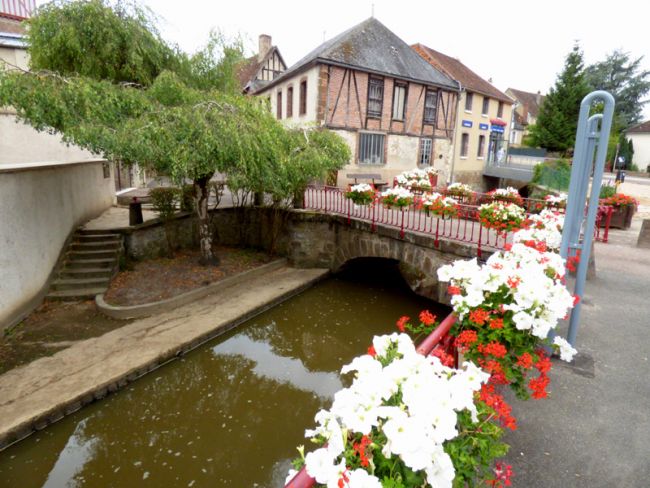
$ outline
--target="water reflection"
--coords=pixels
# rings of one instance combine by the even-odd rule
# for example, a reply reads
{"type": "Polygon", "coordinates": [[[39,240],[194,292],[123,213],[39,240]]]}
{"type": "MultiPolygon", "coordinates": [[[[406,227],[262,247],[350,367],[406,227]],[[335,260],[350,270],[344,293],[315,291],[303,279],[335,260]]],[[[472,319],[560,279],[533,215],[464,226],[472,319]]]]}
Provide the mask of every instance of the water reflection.
{"type": "Polygon", "coordinates": [[[281,383],[286,383],[297,389],[313,393],[324,399],[332,398],[334,393],[343,387],[339,375],[333,372],[313,372],[308,370],[300,359],[294,359],[281,356],[274,353],[270,344],[265,342],[255,341],[244,335],[240,335],[212,348],[214,355],[239,355],[255,364],[251,371],[259,377],[272,380],[281,383]]]}
{"type": "Polygon", "coordinates": [[[80,473],[85,465],[94,455],[97,439],[91,438],[84,438],[84,430],[86,426],[87,418],[78,423],[73,434],[71,435],[44,483],[43,488],[75,488],[82,485],[83,478],[76,480],[74,477],[80,473]]]}
{"type": "Polygon", "coordinates": [[[318,409],[329,406],[331,394],[342,386],[337,374],[341,366],[366,349],[373,335],[393,331],[395,319],[404,314],[414,316],[425,307],[442,316],[445,311],[433,308],[431,303],[412,294],[404,286],[396,272],[378,267],[375,262],[372,268],[326,281],[250,321],[207,345],[139,380],[128,388],[80,411],[0,453],[0,487],[32,488],[47,487],[101,488],[111,486],[123,488],[189,486],[272,487],[281,486],[297,445],[305,443],[304,429],[313,426],[313,418],[318,409]]]}

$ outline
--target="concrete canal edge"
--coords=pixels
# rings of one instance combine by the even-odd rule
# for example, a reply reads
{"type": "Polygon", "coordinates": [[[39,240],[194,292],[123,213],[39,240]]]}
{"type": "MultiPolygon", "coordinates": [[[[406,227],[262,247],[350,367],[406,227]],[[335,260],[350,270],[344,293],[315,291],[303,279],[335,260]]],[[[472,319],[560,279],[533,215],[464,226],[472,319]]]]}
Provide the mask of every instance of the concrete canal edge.
{"type": "Polygon", "coordinates": [[[98,337],[82,341],[49,357],[42,358],[22,367],[16,368],[0,376],[0,450],[5,448],[88,404],[122,388],[134,380],[259,314],[300,293],[328,275],[328,269],[297,269],[282,265],[227,287],[187,305],[136,321],[98,337]]]}
{"type": "Polygon", "coordinates": [[[113,318],[122,320],[134,318],[141,318],[168,311],[195,301],[206,296],[220,291],[231,286],[242,283],[253,278],[263,275],[287,265],[287,260],[283,258],[249,270],[210,284],[187,292],[168,299],[142,304],[130,306],[121,306],[108,304],[104,298],[104,294],[100,294],[96,296],[95,300],[97,308],[106,315],[113,318]]]}

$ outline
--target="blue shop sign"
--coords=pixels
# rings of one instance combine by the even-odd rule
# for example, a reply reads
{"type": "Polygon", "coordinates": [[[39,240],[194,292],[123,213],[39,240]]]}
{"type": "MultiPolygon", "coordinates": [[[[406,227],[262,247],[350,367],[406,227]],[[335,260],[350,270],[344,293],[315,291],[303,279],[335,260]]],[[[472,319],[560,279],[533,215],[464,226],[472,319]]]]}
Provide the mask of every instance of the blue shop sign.
{"type": "Polygon", "coordinates": [[[500,133],[504,133],[504,127],[502,126],[492,125],[491,128],[491,132],[500,133]]]}
{"type": "Polygon", "coordinates": [[[473,124],[472,121],[466,120],[462,120],[462,126],[464,127],[471,128],[473,124]]]}
{"type": "Polygon", "coordinates": [[[480,129],[483,130],[488,130],[488,124],[482,123],[480,123],[479,126],[480,129]]]}

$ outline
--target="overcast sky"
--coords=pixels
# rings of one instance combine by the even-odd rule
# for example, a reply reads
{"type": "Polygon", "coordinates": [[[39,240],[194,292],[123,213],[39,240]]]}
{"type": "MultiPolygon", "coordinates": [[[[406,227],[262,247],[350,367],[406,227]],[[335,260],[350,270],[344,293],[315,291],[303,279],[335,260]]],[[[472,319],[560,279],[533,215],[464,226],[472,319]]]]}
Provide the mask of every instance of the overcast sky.
{"type": "MultiPolygon", "coordinates": [[[[621,0],[616,1],[552,0],[530,2],[507,0],[480,1],[344,0],[297,1],[283,0],[208,1],[192,0],[144,0],[145,4],[161,17],[161,27],[164,37],[179,44],[185,51],[194,51],[204,43],[211,28],[217,28],[230,35],[241,33],[247,37],[249,52],[257,52],[257,36],[262,32],[271,35],[287,63],[291,65],[319,44],[371,16],[374,4],[374,16],[409,44],[419,42],[459,59],[467,66],[485,79],[492,78],[494,85],[503,91],[509,87],[526,91],[546,93],[554,81],[575,41],[579,41],[587,64],[602,60],[606,54],[616,49],[628,51],[635,57],[644,56],[643,67],[650,70],[650,31],[647,10],[643,1],[621,0]]],[[[650,107],[646,106],[645,117],[650,119],[650,107]]]]}

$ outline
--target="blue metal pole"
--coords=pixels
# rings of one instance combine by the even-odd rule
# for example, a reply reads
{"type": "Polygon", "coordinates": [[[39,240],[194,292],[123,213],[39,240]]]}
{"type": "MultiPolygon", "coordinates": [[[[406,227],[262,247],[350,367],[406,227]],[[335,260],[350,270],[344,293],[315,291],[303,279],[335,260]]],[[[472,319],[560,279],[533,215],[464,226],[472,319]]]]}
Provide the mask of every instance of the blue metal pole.
{"type": "MultiPolygon", "coordinates": [[[[592,243],[599,196],[602,180],[609,136],[611,128],[615,102],[611,94],[604,91],[595,91],[586,96],[583,100],[581,106],[578,134],[580,141],[576,140],[576,152],[581,151],[579,160],[584,166],[581,176],[587,181],[590,175],[591,164],[594,163],[594,172],[593,176],[583,240],[581,257],[577,271],[574,293],[582,300],[592,243]],[[593,162],[593,148],[590,157],[586,131],[588,125],[597,124],[597,119],[586,121],[592,102],[599,99],[604,102],[604,109],[601,121],[601,129],[599,134],[594,133],[593,143],[598,138],[595,162],[593,162]]],[[[578,302],[572,310],[567,338],[568,342],[575,345],[581,310],[581,302],[578,302]]],[[[573,198],[572,218],[582,220],[582,216],[578,217],[578,198],[573,198]]],[[[568,250],[570,236],[563,233],[562,246],[563,252],[568,250]]],[[[576,182],[576,190],[580,190],[581,182],[576,182]]],[[[567,207],[567,214],[569,211],[569,203],[572,203],[570,197],[567,207]]],[[[584,212],[584,201],[581,211],[584,212]]],[[[587,182],[584,186],[586,191],[587,182]]]]}

